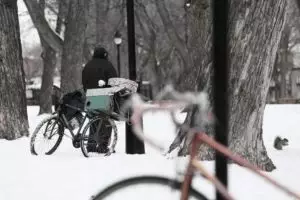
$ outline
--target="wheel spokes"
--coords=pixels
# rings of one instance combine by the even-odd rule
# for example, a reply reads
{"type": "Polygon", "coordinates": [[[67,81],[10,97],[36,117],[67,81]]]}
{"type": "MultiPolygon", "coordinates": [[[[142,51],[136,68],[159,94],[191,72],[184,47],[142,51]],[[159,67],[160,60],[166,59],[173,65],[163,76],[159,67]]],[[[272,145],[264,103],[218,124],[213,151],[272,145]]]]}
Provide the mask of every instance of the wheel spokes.
{"type": "Polygon", "coordinates": [[[57,123],[57,119],[51,119],[51,120],[41,127],[40,131],[36,134],[34,144],[34,148],[37,154],[46,154],[53,148],[57,141],[59,137],[59,132],[60,126],[58,121],[57,123]]]}

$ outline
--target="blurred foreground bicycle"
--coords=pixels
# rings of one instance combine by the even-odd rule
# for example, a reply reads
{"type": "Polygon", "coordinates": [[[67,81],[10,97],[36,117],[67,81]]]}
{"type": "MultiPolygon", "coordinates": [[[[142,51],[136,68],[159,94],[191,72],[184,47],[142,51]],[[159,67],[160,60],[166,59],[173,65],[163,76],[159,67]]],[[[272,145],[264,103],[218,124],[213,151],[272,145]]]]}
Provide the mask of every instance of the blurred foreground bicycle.
{"type": "Polygon", "coordinates": [[[249,169],[256,174],[260,176],[279,189],[291,196],[297,199],[300,199],[300,195],[285,187],[261,172],[260,169],[254,166],[240,156],[232,153],[229,149],[215,141],[204,132],[205,123],[209,123],[209,104],[207,94],[202,92],[197,94],[191,93],[186,93],[182,94],[177,92],[171,87],[166,87],[159,97],[160,100],[165,96],[172,97],[172,102],[167,102],[159,100],[152,103],[144,103],[138,95],[133,96],[130,104],[133,111],[131,119],[134,128],[134,132],[137,136],[139,138],[154,147],[160,150],[165,149],[156,141],[154,141],[145,135],[142,130],[141,120],[143,113],[148,111],[163,110],[169,111],[176,126],[183,128],[191,139],[191,148],[189,161],[183,181],[157,176],[140,176],[126,179],[113,184],[102,190],[95,195],[91,197],[91,200],[116,199],[154,199],[153,197],[155,194],[159,195],[155,199],[167,199],[163,192],[170,191],[171,199],[179,199],[183,200],[192,199],[206,200],[209,199],[191,186],[195,173],[197,172],[213,184],[219,192],[223,195],[224,199],[230,200],[234,199],[222,183],[213,175],[207,171],[196,157],[198,148],[200,144],[204,143],[216,150],[220,152],[228,158],[232,160],[236,163],[249,169]],[[201,122],[200,126],[189,128],[191,127],[183,127],[180,122],[176,119],[175,112],[180,109],[193,105],[191,106],[197,106],[198,112],[198,118],[201,122]],[[137,192],[139,187],[143,192],[137,192]],[[154,185],[155,190],[151,192],[151,190],[154,185]]]}

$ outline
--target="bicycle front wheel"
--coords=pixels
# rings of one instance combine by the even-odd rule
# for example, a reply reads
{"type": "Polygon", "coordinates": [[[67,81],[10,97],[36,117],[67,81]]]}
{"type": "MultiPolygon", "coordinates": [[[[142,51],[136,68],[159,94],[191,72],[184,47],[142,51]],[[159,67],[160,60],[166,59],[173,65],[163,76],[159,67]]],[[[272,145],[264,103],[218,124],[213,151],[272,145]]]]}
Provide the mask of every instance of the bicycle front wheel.
{"type": "Polygon", "coordinates": [[[62,140],[64,132],[64,127],[60,120],[59,121],[59,117],[55,114],[48,117],[41,121],[31,136],[30,145],[31,154],[35,155],[42,154],[50,155],[55,152],[62,140]]]}
{"type": "MultiPolygon", "coordinates": [[[[181,191],[180,192],[181,187],[181,183],[179,181],[157,176],[143,176],[139,177],[136,177],[123,180],[112,185],[101,191],[95,195],[91,197],[91,200],[124,200],[122,199],[139,200],[139,199],[148,200],[160,199],[167,200],[180,199],[181,191]]],[[[189,200],[208,200],[204,195],[196,191],[195,189],[191,188],[189,194],[189,200]]]]}

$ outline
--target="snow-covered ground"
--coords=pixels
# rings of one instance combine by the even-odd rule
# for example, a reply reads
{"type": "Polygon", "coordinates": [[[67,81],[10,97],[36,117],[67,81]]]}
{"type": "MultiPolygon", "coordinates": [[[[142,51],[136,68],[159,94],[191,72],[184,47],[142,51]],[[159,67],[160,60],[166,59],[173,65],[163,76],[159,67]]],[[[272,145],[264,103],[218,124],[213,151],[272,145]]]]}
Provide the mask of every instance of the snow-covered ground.
{"type": "MultiPolygon", "coordinates": [[[[176,177],[176,172],[183,171],[186,159],[169,159],[146,145],[146,155],[125,155],[124,150],[124,128],[124,124],[118,124],[120,138],[117,147],[117,153],[109,157],[102,157],[84,158],[79,149],[74,149],[69,139],[64,137],[63,142],[56,152],[50,156],[31,156],[29,149],[29,138],[24,138],[14,141],[8,141],[0,140],[0,200],[17,200],[21,199],[40,200],[86,200],[97,191],[111,183],[135,175],[162,175],[168,177],[176,177]]],[[[300,174],[300,105],[268,105],[266,109],[264,120],[264,139],[270,156],[277,167],[275,171],[267,174],[294,190],[300,192],[298,181],[300,174]],[[290,145],[282,151],[275,151],[272,146],[275,135],[280,135],[289,139],[290,145]]],[[[230,183],[230,190],[236,199],[244,200],[263,199],[278,200],[293,199],[268,184],[263,180],[245,169],[235,165],[230,165],[229,169],[230,183]]],[[[144,127],[147,134],[159,139],[164,144],[170,143],[174,136],[174,129],[166,113],[148,113],[144,119],[144,127]]],[[[194,187],[212,199],[214,198],[214,187],[200,177],[194,180],[194,187]]],[[[31,133],[43,116],[37,116],[38,107],[28,107],[31,133]]],[[[214,162],[203,162],[212,173],[214,169],[214,162]]],[[[161,193],[156,193],[160,196],[155,199],[168,199],[161,193]]],[[[142,199],[147,199],[148,194],[142,193],[142,199]]],[[[119,199],[127,199],[125,196],[119,199]]]]}

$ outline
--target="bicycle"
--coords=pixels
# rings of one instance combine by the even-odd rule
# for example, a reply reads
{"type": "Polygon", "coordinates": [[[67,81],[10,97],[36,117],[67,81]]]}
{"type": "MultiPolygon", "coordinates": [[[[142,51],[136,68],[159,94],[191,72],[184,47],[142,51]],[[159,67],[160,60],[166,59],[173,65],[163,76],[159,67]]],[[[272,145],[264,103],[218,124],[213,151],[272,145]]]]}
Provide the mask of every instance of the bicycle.
{"type": "Polygon", "coordinates": [[[168,87],[162,92],[160,97],[167,95],[171,96],[175,99],[172,103],[168,102],[156,101],[154,104],[144,103],[137,94],[131,98],[133,114],[131,120],[134,128],[134,132],[138,138],[146,142],[152,146],[160,150],[164,149],[156,142],[147,137],[143,134],[141,122],[142,114],[147,111],[160,110],[166,110],[170,112],[175,125],[185,129],[191,140],[191,148],[189,161],[183,181],[157,176],[142,176],[130,178],[115,183],[100,191],[90,199],[94,200],[112,199],[111,195],[122,194],[120,191],[130,188],[135,188],[140,185],[147,185],[147,189],[151,185],[157,185],[157,187],[163,187],[170,188],[178,192],[181,200],[186,200],[192,198],[203,200],[208,200],[205,196],[196,190],[191,186],[195,173],[200,171],[200,175],[210,181],[223,196],[226,199],[230,200],[234,199],[223,184],[213,175],[208,172],[196,158],[198,146],[202,143],[206,144],[218,151],[236,163],[249,169],[256,174],[260,176],[281,190],[294,197],[300,200],[300,195],[292,191],[259,171],[260,170],[238,155],[234,155],[229,149],[215,141],[215,140],[207,135],[203,130],[204,124],[209,122],[207,116],[209,113],[207,95],[203,93],[196,94],[188,93],[181,94],[177,92],[172,87],[168,87]],[[182,127],[181,123],[175,118],[175,110],[184,108],[191,105],[196,105],[200,112],[200,116],[203,123],[200,127],[182,127]]]}
{"type": "Polygon", "coordinates": [[[105,153],[105,157],[115,152],[115,147],[117,143],[118,135],[118,131],[116,126],[115,121],[124,120],[121,116],[114,112],[100,109],[85,109],[70,105],[63,102],[62,97],[56,106],[55,112],[41,121],[35,129],[31,137],[30,144],[30,150],[31,154],[36,155],[41,154],[50,155],[54,153],[62,142],[63,136],[67,136],[71,138],[73,147],[76,148],[80,148],[84,156],[88,157],[95,154],[87,149],[89,144],[90,146],[93,141],[89,140],[90,129],[93,129],[94,133],[100,136],[100,141],[103,135],[98,133],[104,120],[108,121],[112,128],[113,134],[112,133],[113,139],[110,138],[108,147],[110,145],[109,151],[105,153]],[[77,113],[71,117],[73,118],[68,120],[63,110],[69,108],[77,113]],[[47,145],[42,145],[42,149],[41,152],[38,152],[38,146],[39,138],[45,141],[47,145]],[[70,136],[64,133],[66,129],[70,132],[70,136]],[[54,142],[50,144],[51,140],[54,142]],[[89,121],[86,125],[86,123],[89,119],[89,121]]]}

